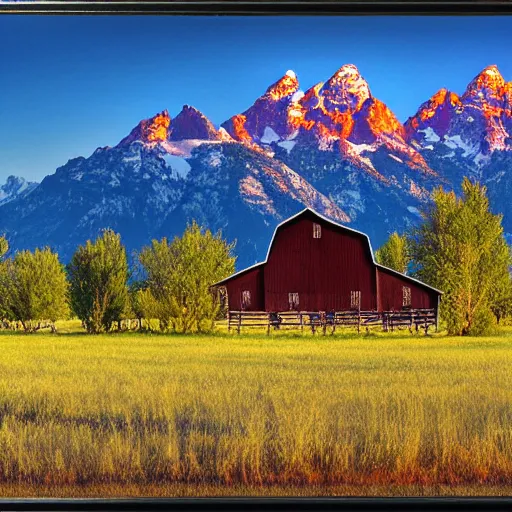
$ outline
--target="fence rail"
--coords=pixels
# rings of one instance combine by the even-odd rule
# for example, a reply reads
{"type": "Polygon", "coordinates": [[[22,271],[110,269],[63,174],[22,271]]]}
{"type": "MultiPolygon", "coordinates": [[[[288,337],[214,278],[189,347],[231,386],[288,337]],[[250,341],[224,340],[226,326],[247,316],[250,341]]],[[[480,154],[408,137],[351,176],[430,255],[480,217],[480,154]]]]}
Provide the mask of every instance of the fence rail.
{"type": "Polygon", "coordinates": [[[308,328],[314,333],[320,329],[325,335],[328,329],[333,335],[337,328],[346,327],[356,327],[359,333],[363,327],[367,330],[373,326],[381,326],[383,331],[388,332],[397,329],[407,328],[410,332],[422,330],[427,334],[429,329],[433,326],[437,327],[437,315],[435,309],[412,309],[397,311],[386,311],[382,312],[353,310],[325,312],[321,311],[292,311],[276,312],[254,311],[229,311],[227,315],[228,325],[228,331],[235,330],[239,334],[242,328],[265,327],[268,335],[272,329],[276,330],[286,328],[308,328]]]}

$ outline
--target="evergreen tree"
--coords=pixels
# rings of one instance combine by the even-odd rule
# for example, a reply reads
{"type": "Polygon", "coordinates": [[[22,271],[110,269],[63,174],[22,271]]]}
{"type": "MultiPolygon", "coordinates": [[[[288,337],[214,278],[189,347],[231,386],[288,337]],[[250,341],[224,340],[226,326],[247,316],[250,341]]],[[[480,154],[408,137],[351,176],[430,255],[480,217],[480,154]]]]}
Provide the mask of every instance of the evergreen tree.
{"type": "Polygon", "coordinates": [[[376,251],[376,259],[378,263],[392,269],[402,273],[406,273],[408,269],[410,261],[407,237],[405,236],[400,236],[397,232],[393,232],[383,246],[376,251]]]}
{"type": "Polygon", "coordinates": [[[97,333],[111,330],[115,322],[120,322],[128,306],[128,266],[125,249],[121,242],[120,235],[108,229],[94,242],[89,241],[84,245],[79,247],[73,256],[68,268],[70,284],[71,305],[74,312],[81,321],[89,333],[97,333]]]}
{"type": "Polygon", "coordinates": [[[209,289],[211,285],[234,272],[234,259],[232,252],[235,244],[228,244],[219,233],[215,235],[208,230],[204,231],[194,222],[187,227],[182,237],[177,237],[170,243],[165,238],[160,241],[153,240],[152,245],[143,249],[139,255],[139,261],[145,271],[147,288],[155,301],[152,306],[163,330],[170,328],[176,331],[186,332],[199,331],[209,331],[213,329],[219,306],[218,302],[209,289]]]}
{"type": "Polygon", "coordinates": [[[6,308],[11,319],[21,322],[26,331],[34,331],[46,322],[50,322],[53,330],[55,330],[55,322],[59,319],[65,318],[69,315],[68,300],[68,287],[64,266],[59,262],[58,255],[52,252],[49,248],[37,249],[33,253],[29,251],[17,252],[13,259],[5,261],[3,287],[7,297],[6,308]]]}
{"type": "Polygon", "coordinates": [[[413,232],[410,240],[411,252],[416,269],[415,274],[418,278],[445,292],[441,301],[441,313],[450,334],[482,334],[490,331],[495,320],[492,313],[507,294],[510,286],[509,267],[511,263],[510,252],[503,235],[502,216],[490,213],[485,187],[464,178],[462,186],[463,194],[461,198],[457,198],[454,192],[445,192],[441,187],[433,192],[433,204],[429,210],[424,212],[425,222],[413,232]]]}

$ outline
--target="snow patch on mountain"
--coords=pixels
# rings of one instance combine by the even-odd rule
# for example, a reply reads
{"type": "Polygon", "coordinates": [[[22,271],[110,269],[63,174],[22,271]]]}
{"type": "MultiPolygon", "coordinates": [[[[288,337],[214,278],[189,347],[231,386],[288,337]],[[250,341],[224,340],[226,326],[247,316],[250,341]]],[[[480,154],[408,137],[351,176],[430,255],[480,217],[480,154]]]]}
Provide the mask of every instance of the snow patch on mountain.
{"type": "Polygon", "coordinates": [[[267,144],[271,144],[272,142],[276,142],[280,140],[280,139],[279,135],[271,128],[272,127],[266,126],[264,130],[263,136],[260,139],[262,143],[267,144]]]}
{"type": "Polygon", "coordinates": [[[353,150],[359,155],[364,151],[368,151],[372,152],[376,151],[376,147],[372,145],[364,143],[360,144],[356,144],[349,141],[346,141],[353,150]]]}
{"type": "Polygon", "coordinates": [[[421,212],[416,207],[412,206],[408,206],[407,209],[408,211],[421,217],[421,212]]]}
{"type": "Polygon", "coordinates": [[[113,187],[119,187],[120,185],[120,181],[116,174],[115,173],[111,173],[111,179],[109,183],[110,186],[113,187]]]}
{"type": "Polygon", "coordinates": [[[452,149],[462,149],[463,151],[462,157],[466,157],[478,154],[479,148],[479,144],[470,145],[466,143],[462,140],[460,135],[456,135],[452,136],[444,136],[444,144],[448,147],[452,149]]]}
{"type": "Polygon", "coordinates": [[[185,179],[191,169],[190,165],[185,158],[175,155],[170,154],[166,154],[162,156],[166,163],[167,167],[172,169],[177,175],[185,179]]]}
{"type": "Polygon", "coordinates": [[[172,155],[181,156],[187,158],[191,156],[194,149],[204,144],[219,144],[225,141],[220,140],[214,140],[192,139],[185,139],[187,140],[175,141],[164,141],[160,143],[160,147],[168,153],[172,155]]]}
{"type": "Polygon", "coordinates": [[[477,166],[481,166],[487,164],[490,160],[490,155],[486,155],[481,152],[480,152],[475,156],[474,161],[477,166]]]}
{"type": "Polygon", "coordinates": [[[296,144],[296,141],[290,140],[285,140],[287,141],[278,142],[278,146],[283,147],[289,154],[290,152],[296,144]]]}
{"type": "Polygon", "coordinates": [[[213,168],[219,167],[223,162],[223,156],[222,151],[212,151],[210,154],[208,161],[208,165],[212,167],[213,168]]]}
{"type": "Polygon", "coordinates": [[[139,152],[139,154],[123,158],[122,161],[127,163],[134,162],[140,162],[141,158],[139,152]]]}
{"type": "Polygon", "coordinates": [[[403,160],[396,156],[390,153],[389,155],[388,153],[388,156],[397,161],[403,164],[404,162],[403,160]]]}
{"type": "Polygon", "coordinates": [[[425,141],[430,142],[439,142],[441,139],[437,134],[431,127],[428,127],[424,130],[418,130],[418,132],[426,134],[425,135],[425,141]]]}
{"type": "Polygon", "coordinates": [[[296,103],[297,102],[303,98],[305,94],[302,90],[297,90],[291,97],[291,101],[292,103],[296,103]]]}

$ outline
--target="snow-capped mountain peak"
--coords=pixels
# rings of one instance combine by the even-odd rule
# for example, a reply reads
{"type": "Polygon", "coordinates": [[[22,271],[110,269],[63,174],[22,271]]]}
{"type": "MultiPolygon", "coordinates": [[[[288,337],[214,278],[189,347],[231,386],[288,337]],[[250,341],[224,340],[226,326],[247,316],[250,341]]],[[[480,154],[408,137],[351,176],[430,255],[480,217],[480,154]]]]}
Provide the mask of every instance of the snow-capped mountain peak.
{"type": "Polygon", "coordinates": [[[128,136],[121,140],[118,146],[127,145],[134,141],[138,140],[147,143],[157,143],[166,140],[168,137],[168,130],[171,122],[171,118],[167,110],[163,110],[163,111],[150,118],[143,120],[132,130],[128,136]]]}
{"type": "Polygon", "coordinates": [[[366,100],[371,97],[369,86],[365,79],[364,79],[355,65],[351,64],[347,64],[340,67],[337,71],[323,86],[319,92],[323,99],[323,104],[327,110],[338,109],[342,112],[348,110],[352,112],[358,111],[366,100]]]}
{"type": "Polygon", "coordinates": [[[39,185],[35,182],[27,182],[24,178],[12,175],[9,175],[4,185],[0,185],[0,205],[5,204],[19,197],[26,196],[39,185]]]}
{"type": "Polygon", "coordinates": [[[296,75],[292,70],[288,70],[283,77],[267,88],[265,95],[271,100],[278,101],[283,99],[289,97],[299,90],[299,82],[296,75]]]}
{"type": "Polygon", "coordinates": [[[286,139],[295,129],[288,124],[288,111],[291,105],[295,104],[302,98],[303,94],[299,89],[299,82],[294,71],[288,70],[280,79],[268,87],[263,95],[259,97],[251,107],[245,111],[230,118],[221,125],[230,136],[235,140],[249,144],[264,144],[270,129],[276,134],[277,140],[286,139]]]}
{"type": "MultiPolygon", "coordinates": [[[[415,115],[409,118],[405,124],[406,137],[409,141],[423,138],[422,134],[427,129],[433,131],[437,134],[438,138],[444,136],[448,131],[453,114],[456,110],[461,109],[461,101],[458,95],[445,88],[441,88],[428,100],[421,105],[415,115]]],[[[426,142],[433,142],[429,140],[426,142]]]]}
{"type": "Polygon", "coordinates": [[[502,98],[505,91],[505,81],[498,68],[496,65],[490,65],[483,70],[469,83],[465,92],[462,98],[464,100],[470,100],[478,102],[487,101],[494,101],[499,102],[502,98]]]}

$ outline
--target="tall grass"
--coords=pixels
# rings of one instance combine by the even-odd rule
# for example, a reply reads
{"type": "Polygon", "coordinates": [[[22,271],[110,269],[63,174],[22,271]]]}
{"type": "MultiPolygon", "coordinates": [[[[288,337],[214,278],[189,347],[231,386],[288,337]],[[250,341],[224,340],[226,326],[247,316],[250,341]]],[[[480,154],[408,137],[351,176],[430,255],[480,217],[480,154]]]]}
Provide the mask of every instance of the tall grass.
{"type": "Polygon", "coordinates": [[[80,335],[0,335],[0,493],[15,486],[43,486],[56,489],[83,486],[187,485],[204,488],[282,486],[397,486],[512,485],[512,339],[506,332],[499,338],[469,338],[380,336],[364,337],[225,335],[201,337],[122,334],[92,337],[80,335]]]}

